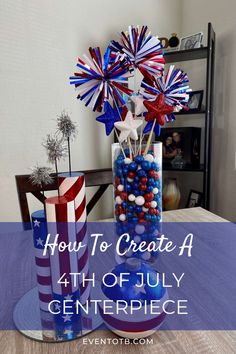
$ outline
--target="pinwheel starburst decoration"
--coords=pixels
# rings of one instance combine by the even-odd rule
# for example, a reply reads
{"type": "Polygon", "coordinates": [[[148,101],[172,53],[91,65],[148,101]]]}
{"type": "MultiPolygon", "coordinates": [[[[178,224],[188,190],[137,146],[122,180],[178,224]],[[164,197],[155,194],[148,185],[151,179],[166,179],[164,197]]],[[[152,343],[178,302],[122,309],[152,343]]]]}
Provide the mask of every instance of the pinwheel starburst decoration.
{"type": "MultiPolygon", "coordinates": [[[[152,79],[144,79],[141,84],[141,92],[143,96],[146,100],[154,101],[159,94],[164,94],[165,98],[165,103],[169,105],[174,107],[174,111],[177,111],[187,107],[185,106],[189,100],[189,93],[192,91],[189,87],[189,80],[187,74],[180,69],[175,69],[175,65],[171,65],[166,73],[162,77],[158,78],[153,77],[152,79]]],[[[171,121],[175,119],[174,114],[168,114],[166,117],[166,121],[171,121]]]]}
{"type": "Polygon", "coordinates": [[[119,42],[112,40],[110,46],[112,51],[124,56],[125,55],[127,60],[135,67],[133,68],[138,68],[143,75],[149,77],[154,75],[158,76],[162,75],[164,69],[165,61],[163,56],[161,43],[157,37],[153,36],[148,30],[148,26],[142,26],[141,29],[137,26],[129,26],[127,33],[121,32],[120,40],[119,42]]]}
{"type": "Polygon", "coordinates": [[[99,47],[89,49],[91,59],[86,55],[83,56],[84,60],[78,58],[77,68],[79,68],[79,72],[75,73],[74,76],[70,77],[70,83],[75,86],[75,87],[78,92],[77,98],[85,102],[85,105],[90,107],[95,111],[101,111],[104,105],[104,101],[111,99],[113,101],[119,106],[124,105],[126,101],[123,95],[131,95],[132,91],[127,86],[128,82],[128,78],[132,76],[132,74],[129,70],[129,66],[126,61],[119,60],[115,61],[111,59],[111,48],[107,48],[103,58],[99,47]]]}

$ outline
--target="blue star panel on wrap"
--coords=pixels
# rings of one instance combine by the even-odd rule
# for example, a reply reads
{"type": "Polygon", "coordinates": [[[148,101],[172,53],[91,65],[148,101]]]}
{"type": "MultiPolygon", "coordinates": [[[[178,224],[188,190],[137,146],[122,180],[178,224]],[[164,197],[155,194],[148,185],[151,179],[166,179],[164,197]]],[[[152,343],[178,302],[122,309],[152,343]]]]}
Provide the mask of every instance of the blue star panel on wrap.
{"type": "Polygon", "coordinates": [[[118,110],[113,108],[112,107],[109,102],[106,102],[104,108],[105,113],[102,115],[96,118],[97,121],[102,123],[105,124],[106,135],[109,136],[114,128],[114,123],[118,121],[120,121],[120,116],[122,109],[120,108],[118,113],[118,110]]]}

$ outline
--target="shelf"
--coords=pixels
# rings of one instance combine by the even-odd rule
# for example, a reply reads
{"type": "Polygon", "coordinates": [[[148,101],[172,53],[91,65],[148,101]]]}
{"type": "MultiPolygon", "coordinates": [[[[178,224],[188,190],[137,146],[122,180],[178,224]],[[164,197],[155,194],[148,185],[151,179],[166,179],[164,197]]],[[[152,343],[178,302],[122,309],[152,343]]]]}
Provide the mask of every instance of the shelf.
{"type": "Polygon", "coordinates": [[[164,53],[164,56],[167,63],[179,62],[184,61],[195,60],[207,58],[208,54],[208,47],[201,47],[201,48],[186,50],[177,51],[169,52],[164,53]]]}
{"type": "Polygon", "coordinates": [[[174,115],[191,115],[200,114],[204,114],[207,112],[204,110],[197,111],[193,110],[188,110],[190,111],[182,111],[174,113],[174,115]]]}
{"type": "Polygon", "coordinates": [[[163,165],[163,171],[174,171],[183,172],[181,171],[188,172],[204,172],[204,165],[200,165],[200,167],[195,167],[186,165],[185,167],[181,169],[175,168],[174,168],[170,165],[171,166],[167,166],[163,165]]]}

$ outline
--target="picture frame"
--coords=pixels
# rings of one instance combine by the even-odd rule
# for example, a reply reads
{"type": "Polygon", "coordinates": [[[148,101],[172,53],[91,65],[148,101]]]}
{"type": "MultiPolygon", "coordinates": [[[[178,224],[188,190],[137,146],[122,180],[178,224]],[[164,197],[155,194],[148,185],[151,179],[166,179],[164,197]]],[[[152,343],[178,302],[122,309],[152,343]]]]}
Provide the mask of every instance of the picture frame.
{"type": "Polygon", "coordinates": [[[189,93],[189,101],[186,105],[186,106],[188,109],[188,111],[195,112],[200,112],[202,108],[202,104],[204,92],[203,90],[196,90],[198,91],[193,91],[189,93]]]}
{"type": "Polygon", "coordinates": [[[184,37],[183,36],[180,40],[179,50],[187,50],[200,48],[203,40],[203,32],[200,32],[198,33],[184,37]]]}
{"type": "Polygon", "coordinates": [[[191,189],[189,194],[187,203],[186,208],[188,208],[201,207],[202,205],[203,197],[203,193],[195,190],[191,189]]]}
{"type": "Polygon", "coordinates": [[[161,141],[163,144],[163,168],[171,168],[174,160],[178,156],[184,164],[186,168],[200,168],[201,144],[201,128],[197,127],[172,127],[170,128],[162,128],[160,136],[156,136],[155,139],[157,141],[161,141]]]}

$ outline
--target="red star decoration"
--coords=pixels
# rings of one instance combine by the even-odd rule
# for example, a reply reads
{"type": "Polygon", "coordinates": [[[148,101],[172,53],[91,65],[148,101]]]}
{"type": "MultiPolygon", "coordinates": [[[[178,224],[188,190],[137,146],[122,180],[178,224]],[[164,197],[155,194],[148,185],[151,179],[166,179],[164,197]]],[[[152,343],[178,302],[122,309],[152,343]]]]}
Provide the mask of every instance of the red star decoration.
{"type": "Polygon", "coordinates": [[[145,118],[146,121],[148,122],[153,120],[156,119],[159,125],[163,126],[165,123],[165,116],[169,114],[173,113],[174,109],[173,107],[166,104],[165,103],[165,97],[163,93],[159,94],[155,100],[156,101],[149,102],[151,101],[146,100],[143,102],[145,107],[147,108],[148,112],[145,118]]]}

